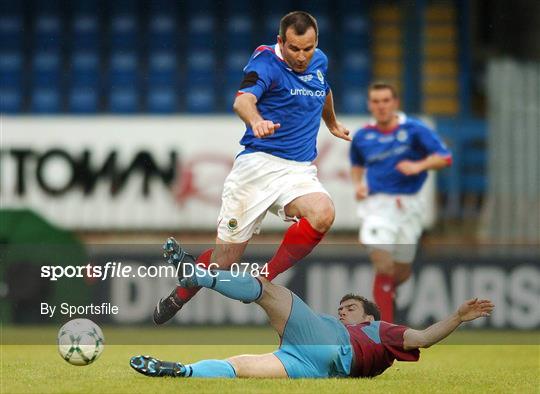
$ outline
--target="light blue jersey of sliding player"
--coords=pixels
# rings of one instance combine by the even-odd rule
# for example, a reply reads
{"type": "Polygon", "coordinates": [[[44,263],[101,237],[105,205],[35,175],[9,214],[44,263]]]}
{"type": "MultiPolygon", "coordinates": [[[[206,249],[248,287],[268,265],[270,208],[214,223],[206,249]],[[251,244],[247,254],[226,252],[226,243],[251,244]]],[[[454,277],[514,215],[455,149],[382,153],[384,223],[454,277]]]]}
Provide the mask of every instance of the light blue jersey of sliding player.
{"type": "Polygon", "coordinates": [[[404,160],[416,161],[421,160],[433,154],[437,154],[451,161],[451,153],[434,131],[418,120],[411,118],[407,118],[404,114],[400,114],[399,125],[391,131],[380,131],[375,124],[371,124],[357,131],[353,138],[350,150],[350,159],[353,166],[359,166],[367,168],[367,184],[370,195],[378,193],[393,194],[413,194],[419,191],[428,175],[426,171],[413,175],[408,176],[403,174],[396,169],[397,164],[404,160]]]}
{"type": "Polygon", "coordinates": [[[246,148],[241,154],[256,152],[264,152],[282,158],[302,162],[311,162],[317,157],[316,141],[321,119],[322,110],[330,88],[326,80],[326,76],[328,61],[326,55],[317,48],[305,73],[295,73],[282,58],[277,44],[272,46],[261,46],[256,49],[244,70],[244,78],[238,94],[251,93],[257,97],[257,108],[263,119],[272,121],[281,125],[273,135],[262,138],[256,138],[249,124],[240,143],[246,148]]]}

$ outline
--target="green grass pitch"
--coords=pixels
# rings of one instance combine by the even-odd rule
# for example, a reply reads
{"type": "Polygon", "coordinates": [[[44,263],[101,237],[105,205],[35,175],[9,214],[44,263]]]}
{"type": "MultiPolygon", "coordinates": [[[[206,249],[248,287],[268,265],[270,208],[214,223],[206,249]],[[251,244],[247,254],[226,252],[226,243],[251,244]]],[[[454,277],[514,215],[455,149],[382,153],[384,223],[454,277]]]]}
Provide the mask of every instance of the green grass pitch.
{"type": "Polygon", "coordinates": [[[8,343],[22,343],[21,337],[38,338],[56,338],[56,328],[3,328],[0,367],[0,393],[217,393],[334,393],[379,392],[383,393],[404,392],[424,393],[443,392],[540,393],[540,349],[538,332],[520,333],[506,332],[498,333],[478,331],[456,333],[450,342],[422,350],[420,363],[397,362],[381,376],[371,379],[276,380],[268,379],[190,379],[148,378],[134,372],[128,365],[129,358],[136,354],[150,354],[168,360],[177,360],[188,363],[207,358],[224,358],[236,354],[269,352],[276,348],[272,344],[273,333],[266,329],[232,328],[187,329],[178,327],[160,328],[156,338],[156,328],[129,329],[104,327],[104,331],[108,344],[100,358],[92,365],[81,367],[72,366],[61,359],[55,345],[13,345],[8,343]],[[219,345],[217,340],[207,345],[184,344],[190,341],[201,343],[201,335],[216,338],[238,338],[235,344],[219,345]],[[167,338],[182,338],[182,344],[167,345],[167,338]],[[265,345],[255,345],[254,338],[260,338],[265,345]],[[146,344],[153,335],[157,344],[151,345],[146,344]],[[109,343],[125,343],[117,346],[109,343]]]}

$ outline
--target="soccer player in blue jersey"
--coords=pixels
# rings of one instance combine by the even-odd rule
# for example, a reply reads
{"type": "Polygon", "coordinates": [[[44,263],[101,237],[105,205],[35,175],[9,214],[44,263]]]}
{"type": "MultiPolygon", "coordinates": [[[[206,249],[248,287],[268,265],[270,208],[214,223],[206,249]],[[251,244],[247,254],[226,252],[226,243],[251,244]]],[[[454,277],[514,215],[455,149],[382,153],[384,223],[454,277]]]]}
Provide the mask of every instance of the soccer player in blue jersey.
{"type": "Polygon", "coordinates": [[[491,315],[494,305],[488,300],[472,299],[461,305],[455,313],[423,330],[419,330],[380,321],[378,307],[363,297],[352,294],[344,295],[338,309],[338,318],[316,313],[297,296],[285,287],[274,285],[264,278],[256,278],[249,275],[234,275],[229,271],[212,271],[200,270],[197,275],[181,279],[181,285],[186,287],[201,286],[212,289],[230,298],[244,302],[255,302],[263,308],[281,340],[279,349],[271,353],[255,355],[241,355],[222,360],[205,360],[190,364],[162,361],[152,356],[135,356],[130,359],[131,368],[145,375],[155,377],[165,376],[189,378],[233,378],[240,377],[285,378],[372,377],[379,375],[392,365],[394,361],[418,361],[420,348],[429,347],[445,338],[464,322],[491,315]]]}
{"type": "Polygon", "coordinates": [[[438,170],[451,164],[451,153],[433,130],[420,121],[406,116],[398,111],[399,101],[394,86],[384,83],[373,83],[368,90],[368,107],[375,121],[357,131],[350,146],[351,173],[356,192],[356,198],[362,201],[359,205],[359,214],[362,220],[360,235],[360,242],[368,247],[370,258],[374,266],[375,274],[373,289],[374,300],[381,310],[382,320],[393,322],[395,289],[411,276],[411,264],[414,258],[417,243],[422,231],[422,214],[424,206],[419,192],[427,177],[427,170],[438,170]]]}
{"type": "MultiPolygon", "coordinates": [[[[329,195],[317,178],[317,169],[311,162],[317,157],[316,142],[321,116],[332,135],[350,142],[349,132],[336,118],[331,90],[326,77],[328,62],[326,55],[317,47],[318,31],[316,20],[308,13],[298,11],[289,13],[281,19],[277,44],[257,47],[244,70],[244,77],[234,103],[234,110],[247,126],[240,143],[245,147],[237,156],[233,167],[224,184],[221,209],[218,218],[216,246],[200,255],[197,261],[206,265],[214,263],[225,269],[241,258],[252,235],[257,232],[268,211],[294,223],[289,227],[274,257],[269,261],[267,278],[271,280],[310,253],[328,231],[334,220],[334,207],[329,195]]],[[[154,320],[158,325],[168,321],[199,290],[179,287],[159,302],[154,312],[154,320]]]]}

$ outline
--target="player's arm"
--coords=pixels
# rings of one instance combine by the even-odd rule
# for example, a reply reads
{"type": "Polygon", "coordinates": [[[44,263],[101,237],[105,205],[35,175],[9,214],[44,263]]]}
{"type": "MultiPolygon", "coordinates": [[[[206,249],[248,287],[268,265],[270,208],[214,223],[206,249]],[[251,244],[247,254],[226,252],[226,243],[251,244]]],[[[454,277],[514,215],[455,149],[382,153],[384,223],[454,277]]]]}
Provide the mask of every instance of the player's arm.
{"type": "Polygon", "coordinates": [[[446,167],[450,165],[448,157],[437,154],[432,154],[424,159],[417,161],[404,160],[398,163],[396,167],[397,170],[406,175],[413,175],[429,170],[438,170],[446,167]]]}
{"type": "Polygon", "coordinates": [[[494,308],[494,304],[489,300],[479,300],[475,298],[467,301],[459,307],[457,311],[452,314],[445,319],[434,324],[423,330],[407,329],[404,333],[403,349],[407,350],[419,348],[426,348],[441,341],[453,332],[461,323],[483,317],[488,317],[494,308]]]}
{"type": "Polygon", "coordinates": [[[329,90],[326,96],[325,102],[323,108],[322,117],[327,127],[332,134],[337,137],[343,139],[347,141],[351,141],[350,132],[346,127],[337,120],[334,108],[333,96],[331,90],[329,90]]]}
{"type": "Polygon", "coordinates": [[[427,127],[420,125],[414,134],[414,139],[416,143],[427,155],[424,159],[416,161],[405,160],[398,163],[396,169],[405,175],[415,175],[428,170],[438,170],[451,165],[452,161],[452,157],[451,153],[443,142],[435,132],[427,127]]]}
{"type": "Polygon", "coordinates": [[[233,109],[244,122],[252,128],[255,137],[262,138],[271,135],[280,127],[280,123],[274,123],[269,120],[264,120],[260,114],[256,106],[257,102],[257,98],[254,94],[246,92],[238,95],[235,100],[233,105],[233,109]]]}
{"type": "Polygon", "coordinates": [[[351,177],[355,190],[356,199],[359,200],[366,198],[368,195],[368,189],[364,179],[365,167],[357,165],[353,165],[351,168],[351,177]]]}

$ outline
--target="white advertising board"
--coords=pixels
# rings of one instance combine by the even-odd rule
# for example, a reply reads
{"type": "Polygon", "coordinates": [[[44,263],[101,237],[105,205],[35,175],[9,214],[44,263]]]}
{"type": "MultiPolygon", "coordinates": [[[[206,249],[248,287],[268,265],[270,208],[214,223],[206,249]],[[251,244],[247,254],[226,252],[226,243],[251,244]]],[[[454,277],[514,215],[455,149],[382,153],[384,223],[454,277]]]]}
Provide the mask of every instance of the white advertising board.
{"type": "MultiPolygon", "coordinates": [[[[0,195],[2,208],[31,208],[55,224],[73,229],[140,230],[215,230],[223,182],[232,165],[235,155],[243,148],[238,144],[245,127],[239,119],[232,116],[176,117],[17,117],[2,116],[1,124],[0,177],[0,195]]],[[[336,207],[335,229],[357,229],[356,206],[349,177],[348,142],[334,138],[322,124],[318,142],[319,155],[316,163],[319,169],[319,178],[332,196],[336,207]]],[[[342,122],[354,131],[366,123],[367,117],[342,117],[342,122]]],[[[269,214],[262,229],[279,229],[287,225],[269,214]]],[[[426,216],[426,223],[433,221],[433,203],[426,216]]]]}

